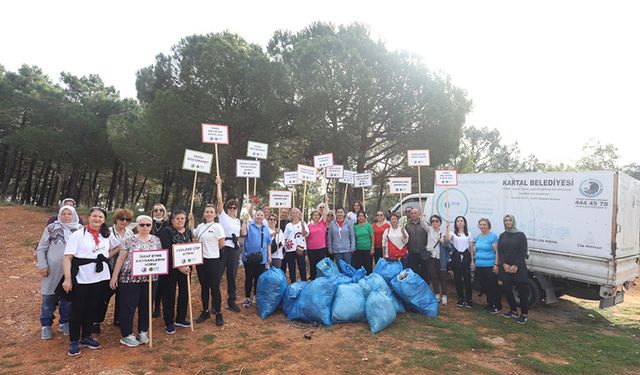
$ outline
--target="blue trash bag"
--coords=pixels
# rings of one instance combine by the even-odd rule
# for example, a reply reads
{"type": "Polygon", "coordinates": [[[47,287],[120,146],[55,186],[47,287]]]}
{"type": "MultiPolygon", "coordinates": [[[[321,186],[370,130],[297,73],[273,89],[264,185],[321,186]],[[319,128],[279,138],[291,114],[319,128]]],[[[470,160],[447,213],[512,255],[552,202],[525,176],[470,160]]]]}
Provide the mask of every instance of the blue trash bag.
{"type": "MultiPolygon", "coordinates": [[[[292,310],[286,317],[290,320],[300,320],[308,322],[317,322],[327,326],[331,324],[331,309],[334,296],[340,281],[339,277],[328,278],[326,277],[319,277],[312,281],[303,289],[298,297],[292,310]]],[[[340,275],[345,278],[347,276],[340,275]]]]}
{"type": "Polygon", "coordinates": [[[392,280],[392,287],[397,294],[406,305],[427,316],[432,317],[437,317],[438,313],[438,300],[427,283],[417,274],[410,269],[406,269],[392,280]]]}
{"type": "Polygon", "coordinates": [[[396,319],[396,311],[390,298],[384,293],[378,290],[373,290],[367,298],[365,307],[366,313],[366,318],[369,324],[372,334],[374,334],[381,331],[391,324],[396,319]]]}
{"type": "Polygon", "coordinates": [[[363,266],[361,268],[357,270],[353,276],[351,278],[351,282],[353,283],[357,283],[366,276],[366,271],[363,266]]]}
{"type": "Polygon", "coordinates": [[[366,298],[372,291],[377,290],[382,292],[388,296],[391,300],[397,313],[403,313],[406,311],[402,303],[398,299],[391,289],[380,275],[376,273],[372,273],[359,281],[358,283],[365,293],[366,298]]]}
{"type": "Polygon", "coordinates": [[[334,262],[329,258],[324,258],[318,262],[315,266],[317,271],[317,277],[332,277],[336,276],[340,274],[340,272],[334,262]]]}
{"type": "Polygon", "coordinates": [[[287,287],[284,293],[282,304],[283,311],[287,317],[289,316],[301,291],[307,286],[307,282],[302,281],[298,281],[291,284],[287,287]]]}
{"type": "Polygon", "coordinates": [[[331,318],[333,323],[352,322],[361,322],[366,321],[365,308],[365,304],[366,302],[363,289],[358,284],[350,283],[339,285],[337,289],[333,301],[331,318]]]}
{"type": "Polygon", "coordinates": [[[390,261],[383,259],[385,258],[380,258],[376,264],[373,272],[378,274],[382,276],[387,283],[390,288],[391,286],[391,280],[397,276],[403,270],[403,266],[401,261],[390,261]]]}
{"type": "Polygon", "coordinates": [[[353,277],[356,273],[356,269],[351,265],[346,262],[342,259],[339,259],[338,262],[341,273],[349,277],[353,277]]]}
{"type": "Polygon", "coordinates": [[[257,310],[261,318],[265,318],[275,312],[281,303],[287,286],[286,277],[283,271],[278,268],[273,267],[270,268],[259,276],[256,289],[256,302],[257,310]]]}

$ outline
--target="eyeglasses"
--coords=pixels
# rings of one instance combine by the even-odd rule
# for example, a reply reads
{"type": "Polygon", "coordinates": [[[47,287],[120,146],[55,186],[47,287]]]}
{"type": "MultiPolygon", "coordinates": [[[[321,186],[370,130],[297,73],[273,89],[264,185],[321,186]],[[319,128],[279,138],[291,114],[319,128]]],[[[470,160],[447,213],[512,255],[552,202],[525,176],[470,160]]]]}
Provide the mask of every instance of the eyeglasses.
{"type": "Polygon", "coordinates": [[[267,219],[270,221],[275,221],[278,219],[272,218],[267,219]]]}
{"type": "Polygon", "coordinates": [[[133,219],[130,218],[122,217],[117,217],[117,221],[118,220],[129,222],[133,219]]]}
{"type": "Polygon", "coordinates": [[[440,221],[441,220],[433,219],[435,220],[431,220],[431,223],[439,223],[440,221]]]}
{"type": "Polygon", "coordinates": [[[155,208],[154,207],[153,212],[164,212],[164,209],[160,208],[155,208]]]}
{"type": "Polygon", "coordinates": [[[228,209],[232,210],[237,209],[237,206],[232,206],[228,207],[228,209]]]}
{"type": "Polygon", "coordinates": [[[139,223],[138,226],[143,227],[151,227],[152,224],[150,223],[139,223]]]}

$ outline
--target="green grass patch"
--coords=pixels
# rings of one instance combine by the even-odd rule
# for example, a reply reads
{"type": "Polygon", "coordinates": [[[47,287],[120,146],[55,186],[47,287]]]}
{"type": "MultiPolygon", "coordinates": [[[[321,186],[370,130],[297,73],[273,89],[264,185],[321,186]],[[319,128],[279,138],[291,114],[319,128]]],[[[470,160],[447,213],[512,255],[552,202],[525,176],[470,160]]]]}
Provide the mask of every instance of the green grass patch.
{"type": "Polygon", "coordinates": [[[5,354],[1,357],[6,358],[11,358],[17,356],[17,353],[8,353],[6,354],[5,354]]]}
{"type": "Polygon", "coordinates": [[[163,354],[161,357],[162,361],[165,363],[169,363],[173,361],[174,360],[174,356],[170,354],[163,354]]]}
{"type": "Polygon", "coordinates": [[[22,241],[22,245],[25,246],[33,246],[35,243],[36,242],[32,239],[25,239],[22,241]]]}
{"type": "Polygon", "coordinates": [[[406,368],[414,368],[425,369],[435,371],[452,373],[456,371],[458,360],[446,353],[442,352],[438,352],[428,349],[411,349],[402,356],[402,366],[406,368]]]}
{"type": "Polygon", "coordinates": [[[202,336],[201,340],[207,343],[208,344],[212,344],[216,338],[217,336],[214,334],[207,334],[202,336]]]}
{"type": "Polygon", "coordinates": [[[2,367],[9,368],[15,368],[20,366],[24,364],[21,362],[0,362],[0,366],[2,367]]]}

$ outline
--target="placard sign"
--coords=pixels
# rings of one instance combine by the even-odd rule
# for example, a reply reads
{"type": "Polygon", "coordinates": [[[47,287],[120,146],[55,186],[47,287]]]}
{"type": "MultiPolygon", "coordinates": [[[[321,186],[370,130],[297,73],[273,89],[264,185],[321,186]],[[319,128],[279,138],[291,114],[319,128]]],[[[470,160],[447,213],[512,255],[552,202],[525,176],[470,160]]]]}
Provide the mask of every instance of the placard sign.
{"type": "Polygon", "coordinates": [[[131,251],[131,272],[133,277],[143,276],[164,275],[168,274],[169,265],[168,254],[168,250],[164,249],[159,250],[135,250],[131,251]]]}
{"type": "Polygon", "coordinates": [[[428,149],[422,150],[407,150],[408,160],[408,166],[430,166],[430,153],[428,149]]]}
{"type": "Polygon", "coordinates": [[[328,167],[334,165],[333,158],[333,153],[330,153],[326,154],[318,155],[314,156],[314,167],[318,169],[320,169],[328,167]]]}
{"type": "Polygon", "coordinates": [[[213,154],[206,153],[192,150],[186,148],[183,161],[182,169],[198,172],[205,173],[210,173],[213,159],[213,154]]]}
{"type": "Polygon", "coordinates": [[[344,173],[344,169],[343,165],[332,165],[334,166],[327,167],[325,171],[325,174],[327,178],[342,178],[344,173]]]}
{"type": "Polygon", "coordinates": [[[269,191],[269,207],[274,208],[291,208],[292,196],[292,191],[269,191]]]}
{"type": "Polygon", "coordinates": [[[296,171],[290,171],[288,172],[284,172],[284,185],[297,185],[302,184],[302,182],[298,177],[298,172],[296,171]]]}
{"type": "Polygon", "coordinates": [[[260,178],[260,161],[251,160],[247,160],[237,159],[236,164],[237,169],[236,170],[236,177],[249,178],[260,178]]]}
{"type": "Polygon", "coordinates": [[[298,164],[298,169],[297,173],[298,175],[298,179],[305,181],[316,182],[317,178],[316,172],[316,168],[309,166],[302,165],[298,164]]]}
{"type": "Polygon", "coordinates": [[[173,257],[173,268],[194,265],[203,264],[203,244],[200,242],[193,242],[189,243],[181,243],[172,245],[173,257]]]}
{"type": "Polygon", "coordinates": [[[353,171],[343,170],[343,177],[338,180],[341,183],[349,184],[353,184],[355,183],[354,178],[357,173],[358,172],[353,171]]]}
{"type": "Polygon", "coordinates": [[[268,144],[250,141],[248,141],[247,152],[247,157],[249,157],[261,159],[267,159],[268,145],[268,144]]]}
{"type": "Polygon", "coordinates": [[[411,194],[412,177],[390,177],[389,180],[389,189],[390,193],[395,194],[411,194]]]}
{"type": "Polygon", "coordinates": [[[457,175],[457,171],[453,170],[435,170],[435,186],[458,186],[457,175]]]}
{"type": "Polygon", "coordinates": [[[228,129],[228,125],[206,124],[202,124],[202,143],[213,144],[229,144],[228,129]]]}
{"type": "Polygon", "coordinates": [[[373,186],[372,179],[372,173],[368,173],[356,174],[354,177],[354,186],[357,188],[373,186]]]}

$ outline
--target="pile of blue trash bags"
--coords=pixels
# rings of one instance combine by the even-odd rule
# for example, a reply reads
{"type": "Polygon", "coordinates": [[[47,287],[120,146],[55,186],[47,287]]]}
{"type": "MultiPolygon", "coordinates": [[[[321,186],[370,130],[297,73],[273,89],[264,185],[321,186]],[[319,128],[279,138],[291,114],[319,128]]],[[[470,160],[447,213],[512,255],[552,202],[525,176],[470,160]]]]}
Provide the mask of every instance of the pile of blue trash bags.
{"type": "Polygon", "coordinates": [[[336,323],[357,322],[368,322],[372,334],[382,331],[394,321],[397,315],[408,310],[436,318],[438,314],[438,301],[427,283],[417,274],[410,269],[403,269],[401,261],[388,261],[382,258],[376,263],[373,274],[367,275],[364,268],[357,269],[339,259],[341,272],[331,259],[325,258],[316,264],[317,278],[309,282],[298,281],[287,285],[285,274],[279,268],[270,268],[259,277],[256,294],[257,311],[263,319],[274,313],[280,306],[289,320],[320,323],[326,326],[336,323]]]}

